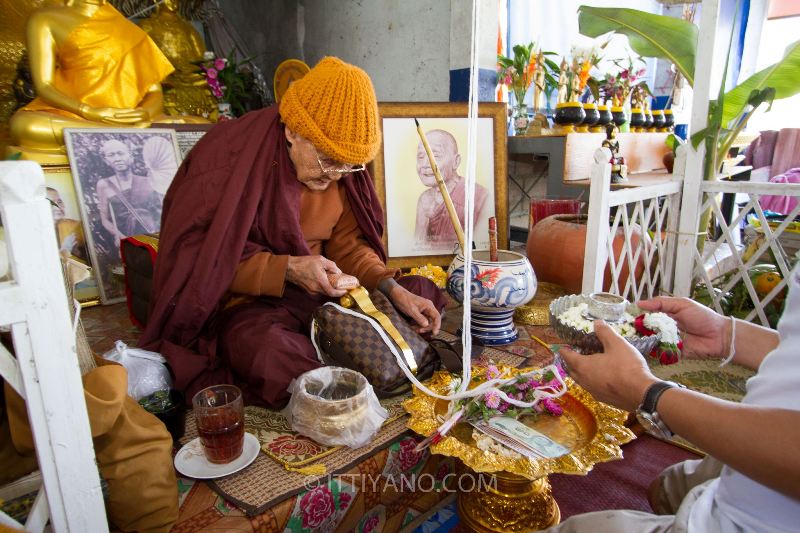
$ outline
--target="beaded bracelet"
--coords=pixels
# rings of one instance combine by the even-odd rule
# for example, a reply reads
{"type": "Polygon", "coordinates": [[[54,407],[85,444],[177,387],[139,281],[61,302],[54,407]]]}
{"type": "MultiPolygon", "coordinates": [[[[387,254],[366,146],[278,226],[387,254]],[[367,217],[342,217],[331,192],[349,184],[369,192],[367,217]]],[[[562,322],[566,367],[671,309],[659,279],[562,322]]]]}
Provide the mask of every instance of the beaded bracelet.
{"type": "Polygon", "coordinates": [[[736,320],[734,316],[730,316],[731,324],[731,334],[729,352],[726,358],[721,362],[719,366],[722,367],[730,363],[733,359],[735,355],[735,344],[736,330],[735,323],[736,325],[736,320]]]}

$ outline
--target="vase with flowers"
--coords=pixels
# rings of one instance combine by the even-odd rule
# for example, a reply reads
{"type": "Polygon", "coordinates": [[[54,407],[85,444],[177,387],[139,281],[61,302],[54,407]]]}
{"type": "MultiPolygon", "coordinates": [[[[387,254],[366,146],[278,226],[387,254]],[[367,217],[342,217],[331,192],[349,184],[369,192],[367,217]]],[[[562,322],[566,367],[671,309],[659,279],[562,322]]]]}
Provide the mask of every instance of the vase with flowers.
{"type": "Polygon", "coordinates": [[[242,68],[242,64],[250,60],[246,59],[239,63],[235,59],[234,51],[227,57],[216,57],[213,52],[207,51],[198,65],[212,93],[218,100],[219,115],[217,120],[228,120],[242,115],[247,111],[245,104],[248,97],[247,84],[246,82],[248,75],[242,68]]]}
{"type": "Polygon", "coordinates": [[[536,72],[537,62],[537,53],[535,43],[532,42],[526,45],[522,44],[513,46],[514,57],[510,58],[502,55],[497,55],[498,84],[507,86],[514,96],[514,104],[512,110],[512,116],[515,134],[520,135],[526,132],[529,122],[525,97],[533,81],[536,72]]]}
{"type": "MultiPolygon", "coordinates": [[[[614,74],[608,72],[600,84],[600,91],[605,98],[610,101],[612,106],[611,110],[615,123],[620,127],[628,121],[625,108],[630,106],[630,98],[634,91],[651,94],[645,82],[644,78],[646,71],[644,67],[639,67],[634,64],[634,60],[629,57],[626,64],[622,64],[618,61],[613,61],[621,70],[614,74]]],[[[639,57],[636,62],[643,62],[639,57]]]]}

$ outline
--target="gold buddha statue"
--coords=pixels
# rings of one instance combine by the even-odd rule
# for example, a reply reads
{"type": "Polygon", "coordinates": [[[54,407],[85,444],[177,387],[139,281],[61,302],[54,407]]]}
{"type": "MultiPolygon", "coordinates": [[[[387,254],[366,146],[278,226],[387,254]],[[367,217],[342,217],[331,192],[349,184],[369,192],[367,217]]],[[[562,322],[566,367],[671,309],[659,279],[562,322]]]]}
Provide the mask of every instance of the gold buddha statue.
{"type": "Polygon", "coordinates": [[[164,92],[164,108],[169,115],[194,115],[212,117],[217,111],[217,101],[212,94],[204,77],[200,74],[197,62],[203,59],[205,48],[202,37],[192,24],[178,14],[179,0],[165,0],[157,6],[153,15],[139,22],[139,26],[147,33],[175,68],[174,72],[167,77],[162,84],[164,92]]]}
{"type": "Polygon", "coordinates": [[[175,69],[148,36],[104,0],[65,0],[64,5],[40,8],[32,13],[27,23],[27,42],[32,76],[38,97],[14,114],[9,123],[12,146],[7,147],[8,152],[21,151],[24,158],[36,160],[42,163],[64,163],[63,129],[69,127],[147,127],[153,122],[176,122],[163,113],[161,81],[175,69]]]}

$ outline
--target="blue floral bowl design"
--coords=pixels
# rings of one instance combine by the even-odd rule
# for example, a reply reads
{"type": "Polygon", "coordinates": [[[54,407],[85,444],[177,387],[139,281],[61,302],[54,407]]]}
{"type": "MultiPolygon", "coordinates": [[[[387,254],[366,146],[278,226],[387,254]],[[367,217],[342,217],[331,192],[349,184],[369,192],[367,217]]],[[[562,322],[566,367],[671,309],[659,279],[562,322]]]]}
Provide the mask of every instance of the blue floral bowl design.
{"type": "MultiPolygon", "coordinates": [[[[537,287],[537,280],[530,262],[524,255],[506,250],[498,250],[498,262],[489,261],[489,251],[476,249],[473,253],[470,281],[472,333],[487,345],[507,344],[517,339],[518,332],[513,322],[513,315],[515,308],[527,303],[534,297],[537,287]]],[[[464,259],[462,254],[458,254],[451,264],[448,270],[447,290],[450,295],[459,302],[463,301],[464,259]]]]}

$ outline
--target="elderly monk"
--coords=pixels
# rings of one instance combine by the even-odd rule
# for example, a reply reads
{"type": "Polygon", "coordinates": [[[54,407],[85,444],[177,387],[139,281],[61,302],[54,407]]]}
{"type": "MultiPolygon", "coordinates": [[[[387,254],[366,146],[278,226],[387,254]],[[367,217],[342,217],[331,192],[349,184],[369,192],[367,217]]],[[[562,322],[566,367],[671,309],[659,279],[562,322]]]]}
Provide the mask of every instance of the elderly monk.
{"type": "Polygon", "coordinates": [[[153,121],[164,121],[160,81],[173,71],[172,65],[143,30],[129,21],[104,0],[69,0],[62,6],[42,7],[32,14],[27,25],[27,41],[32,76],[38,97],[14,114],[9,123],[13,144],[32,154],[63,153],[63,128],[70,127],[148,126],[153,121]]]}
{"type": "Polygon", "coordinates": [[[378,288],[424,333],[437,333],[445,299],[432,282],[419,276],[398,278],[399,271],[387,268],[381,239],[383,215],[370,177],[363,165],[374,158],[380,146],[377,103],[371,81],[363,70],[328,56],[288,89],[279,106],[252,112],[234,121],[219,124],[201,139],[184,161],[166,194],[162,217],[160,248],[156,263],[150,317],[140,344],[165,354],[174,373],[176,386],[185,391],[189,400],[197,390],[215,383],[233,382],[242,388],[247,402],[278,406],[288,401],[287,385],[297,376],[320,365],[309,337],[311,312],[323,303],[346,292],[332,287],[326,275],[344,272],[357,277],[368,290],[378,288]]]}

